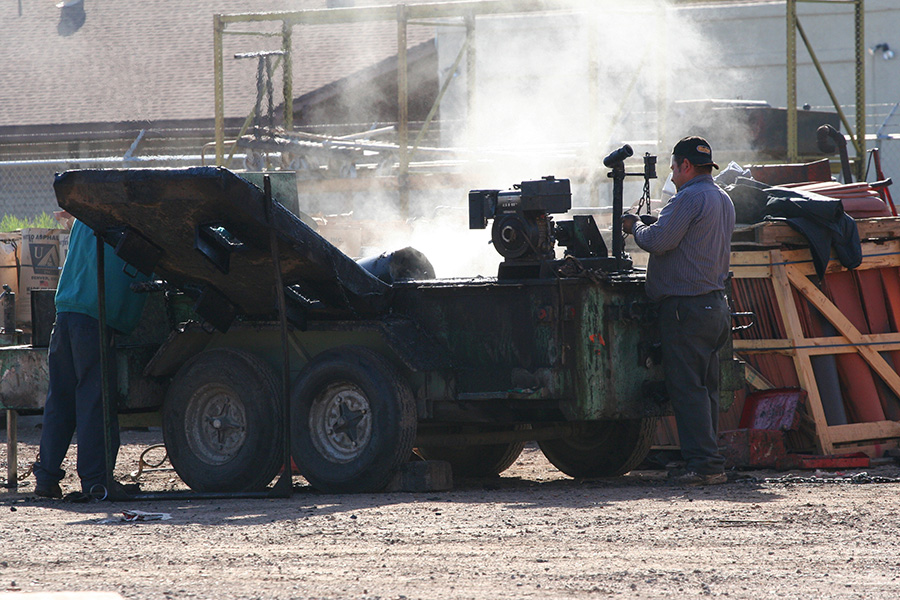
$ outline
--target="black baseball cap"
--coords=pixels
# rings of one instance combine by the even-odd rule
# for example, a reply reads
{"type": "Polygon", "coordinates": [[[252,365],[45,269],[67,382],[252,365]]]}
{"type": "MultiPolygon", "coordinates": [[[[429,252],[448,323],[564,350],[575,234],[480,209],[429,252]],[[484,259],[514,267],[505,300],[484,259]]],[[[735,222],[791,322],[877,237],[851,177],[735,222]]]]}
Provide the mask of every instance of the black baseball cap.
{"type": "Polygon", "coordinates": [[[718,165],[712,160],[712,152],[709,143],[703,138],[696,136],[690,136],[682,139],[676,144],[673,150],[673,155],[683,157],[690,161],[694,166],[705,166],[710,165],[718,169],[718,165]]]}

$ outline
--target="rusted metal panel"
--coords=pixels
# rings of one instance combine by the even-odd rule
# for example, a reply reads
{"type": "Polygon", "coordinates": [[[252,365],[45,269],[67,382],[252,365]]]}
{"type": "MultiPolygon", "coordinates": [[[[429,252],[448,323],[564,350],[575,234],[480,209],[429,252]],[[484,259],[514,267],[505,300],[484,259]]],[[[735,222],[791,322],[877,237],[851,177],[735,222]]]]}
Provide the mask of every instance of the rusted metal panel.
{"type": "Polygon", "coordinates": [[[740,429],[720,433],[718,440],[720,452],[725,457],[725,468],[773,468],[787,456],[784,440],[784,432],[777,430],[749,429],[740,429]]]}
{"type": "Polygon", "coordinates": [[[411,318],[448,350],[456,378],[457,390],[455,418],[465,418],[465,409],[505,418],[524,414],[571,420],[637,418],[666,413],[667,407],[647,393],[647,385],[662,380],[662,369],[647,350],[658,336],[654,316],[643,292],[642,280],[635,278],[616,282],[575,279],[518,281],[468,280],[417,282],[395,286],[394,312],[411,318]]]}
{"type": "MultiPolygon", "coordinates": [[[[49,380],[48,353],[47,348],[34,348],[30,346],[0,347],[0,409],[12,409],[24,411],[39,411],[43,409],[47,397],[49,380]]],[[[152,346],[120,348],[116,353],[118,379],[117,384],[121,408],[132,410],[141,409],[154,409],[161,406],[165,389],[165,380],[144,377],[141,373],[156,349],[152,346]]]]}
{"type": "Polygon", "coordinates": [[[47,357],[48,353],[46,348],[40,348],[36,349],[29,346],[0,347],[0,408],[20,410],[41,410],[46,400],[49,378],[47,357]]]}

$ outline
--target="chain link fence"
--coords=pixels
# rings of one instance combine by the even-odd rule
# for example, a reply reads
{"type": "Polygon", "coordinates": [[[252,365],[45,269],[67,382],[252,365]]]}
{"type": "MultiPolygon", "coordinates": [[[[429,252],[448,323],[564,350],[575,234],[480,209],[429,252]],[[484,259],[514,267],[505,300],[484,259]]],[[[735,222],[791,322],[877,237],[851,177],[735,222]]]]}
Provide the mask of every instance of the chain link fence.
{"type": "Polygon", "coordinates": [[[67,169],[66,163],[48,164],[12,163],[0,164],[0,213],[0,217],[6,214],[22,218],[32,218],[42,212],[50,213],[58,208],[52,186],[55,172],[67,169]]]}
{"type": "Polygon", "coordinates": [[[43,213],[52,214],[58,207],[53,187],[55,174],[74,168],[119,168],[133,166],[172,167],[200,166],[201,156],[189,156],[153,157],[152,160],[130,161],[120,157],[22,161],[0,161],[0,218],[5,215],[10,215],[20,218],[32,218],[43,213]]]}
{"type": "MultiPolygon", "coordinates": [[[[56,173],[75,168],[119,168],[132,166],[175,167],[200,166],[204,161],[200,155],[160,155],[137,159],[121,157],[0,161],[0,217],[7,215],[31,219],[43,212],[51,213],[58,208],[52,185],[56,173]]],[[[880,148],[881,163],[884,175],[900,183],[900,103],[872,105],[867,110],[868,148],[880,148]]],[[[878,179],[874,166],[870,163],[867,170],[867,179],[872,182],[878,179]]],[[[852,106],[843,106],[843,110],[852,123],[854,118],[852,106]]],[[[239,168],[244,166],[241,157],[235,157],[239,168]]],[[[210,164],[212,156],[206,156],[206,163],[210,164]]],[[[825,111],[831,107],[816,107],[825,111]]]]}

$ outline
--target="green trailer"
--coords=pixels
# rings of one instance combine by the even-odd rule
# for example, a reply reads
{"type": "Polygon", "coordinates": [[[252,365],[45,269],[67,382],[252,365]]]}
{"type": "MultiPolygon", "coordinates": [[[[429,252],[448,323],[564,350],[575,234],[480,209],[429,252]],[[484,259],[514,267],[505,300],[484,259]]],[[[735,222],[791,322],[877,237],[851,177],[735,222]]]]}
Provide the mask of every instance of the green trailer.
{"type": "MultiPolygon", "coordinates": [[[[285,435],[298,471],[317,489],[335,492],[375,491],[384,487],[412,455],[449,461],[458,477],[497,474],[513,463],[527,441],[536,441],[551,463],[573,477],[614,476],[635,468],[648,454],[657,418],[671,413],[662,379],[655,311],[643,292],[643,275],[622,255],[610,256],[590,216],[554,223],[551,214],[566,212],[572,200],[567,181],[552,178],[522,183],[512,191],[480,190],[470,193],[470,226],[483,227],[492,219],[494,244],[504,257],[497,278],[436,279],[426,258],[410,247],[363,263],[354,262],[257,186],[223,168],[70,171],[57,176],[55,187],[60,206],[83,221],[138,270],[154,273],[160,281],[142,286],[150,296],[140,329],[115,343],[121,411],[161,411],[165,445],[176,472],[194,491],[235,492],[265,489],[283,466],[285,435]],[[566,255],[558,260],[553,251],[555,243],[566,246],[566,255]]],[[[0,348],[0,400],[6,409],[39,409],[46,391],[46,351],[28,347],[0,348]]]]}

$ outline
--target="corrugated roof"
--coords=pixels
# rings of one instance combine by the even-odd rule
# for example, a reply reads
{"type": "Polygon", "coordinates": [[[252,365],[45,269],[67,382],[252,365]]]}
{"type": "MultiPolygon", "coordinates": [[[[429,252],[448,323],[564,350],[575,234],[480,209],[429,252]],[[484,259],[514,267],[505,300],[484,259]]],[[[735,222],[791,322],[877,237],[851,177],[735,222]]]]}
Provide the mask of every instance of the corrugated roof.
{"type": "MultiPolygon", "coordinates": [[[[61,19],[62,9],[57,7],[57,0],[35,0],[28,2],[0,2],[0,126],[211,118],[214,114],[213,14],[297,10],[326,7],[328,0],[109,0],[84,2],[84,22],[79,28],[61,19]]],[[[293,96],[300,96],[395,54],[397,32],[395,22],[295,27],[293,38],[293,96]]],[[[228,117],[246,116],[256,101],[256,60],[233,60],[234,53],[280,49],[281,37],[225,36],[225,110],[228,117]]],[[[432,27],[410,26],[409,45],[414,46],[435,36],[432,27]]],[[[229,26],[229,30],[280,30],[275,24],[242,24],[229,26]]],[[[281,69],[275,82],[276,103],[281,102],[281,69]]],[[[391,4],[396,1],[368,0],[357,5],[391,4]]]]}

